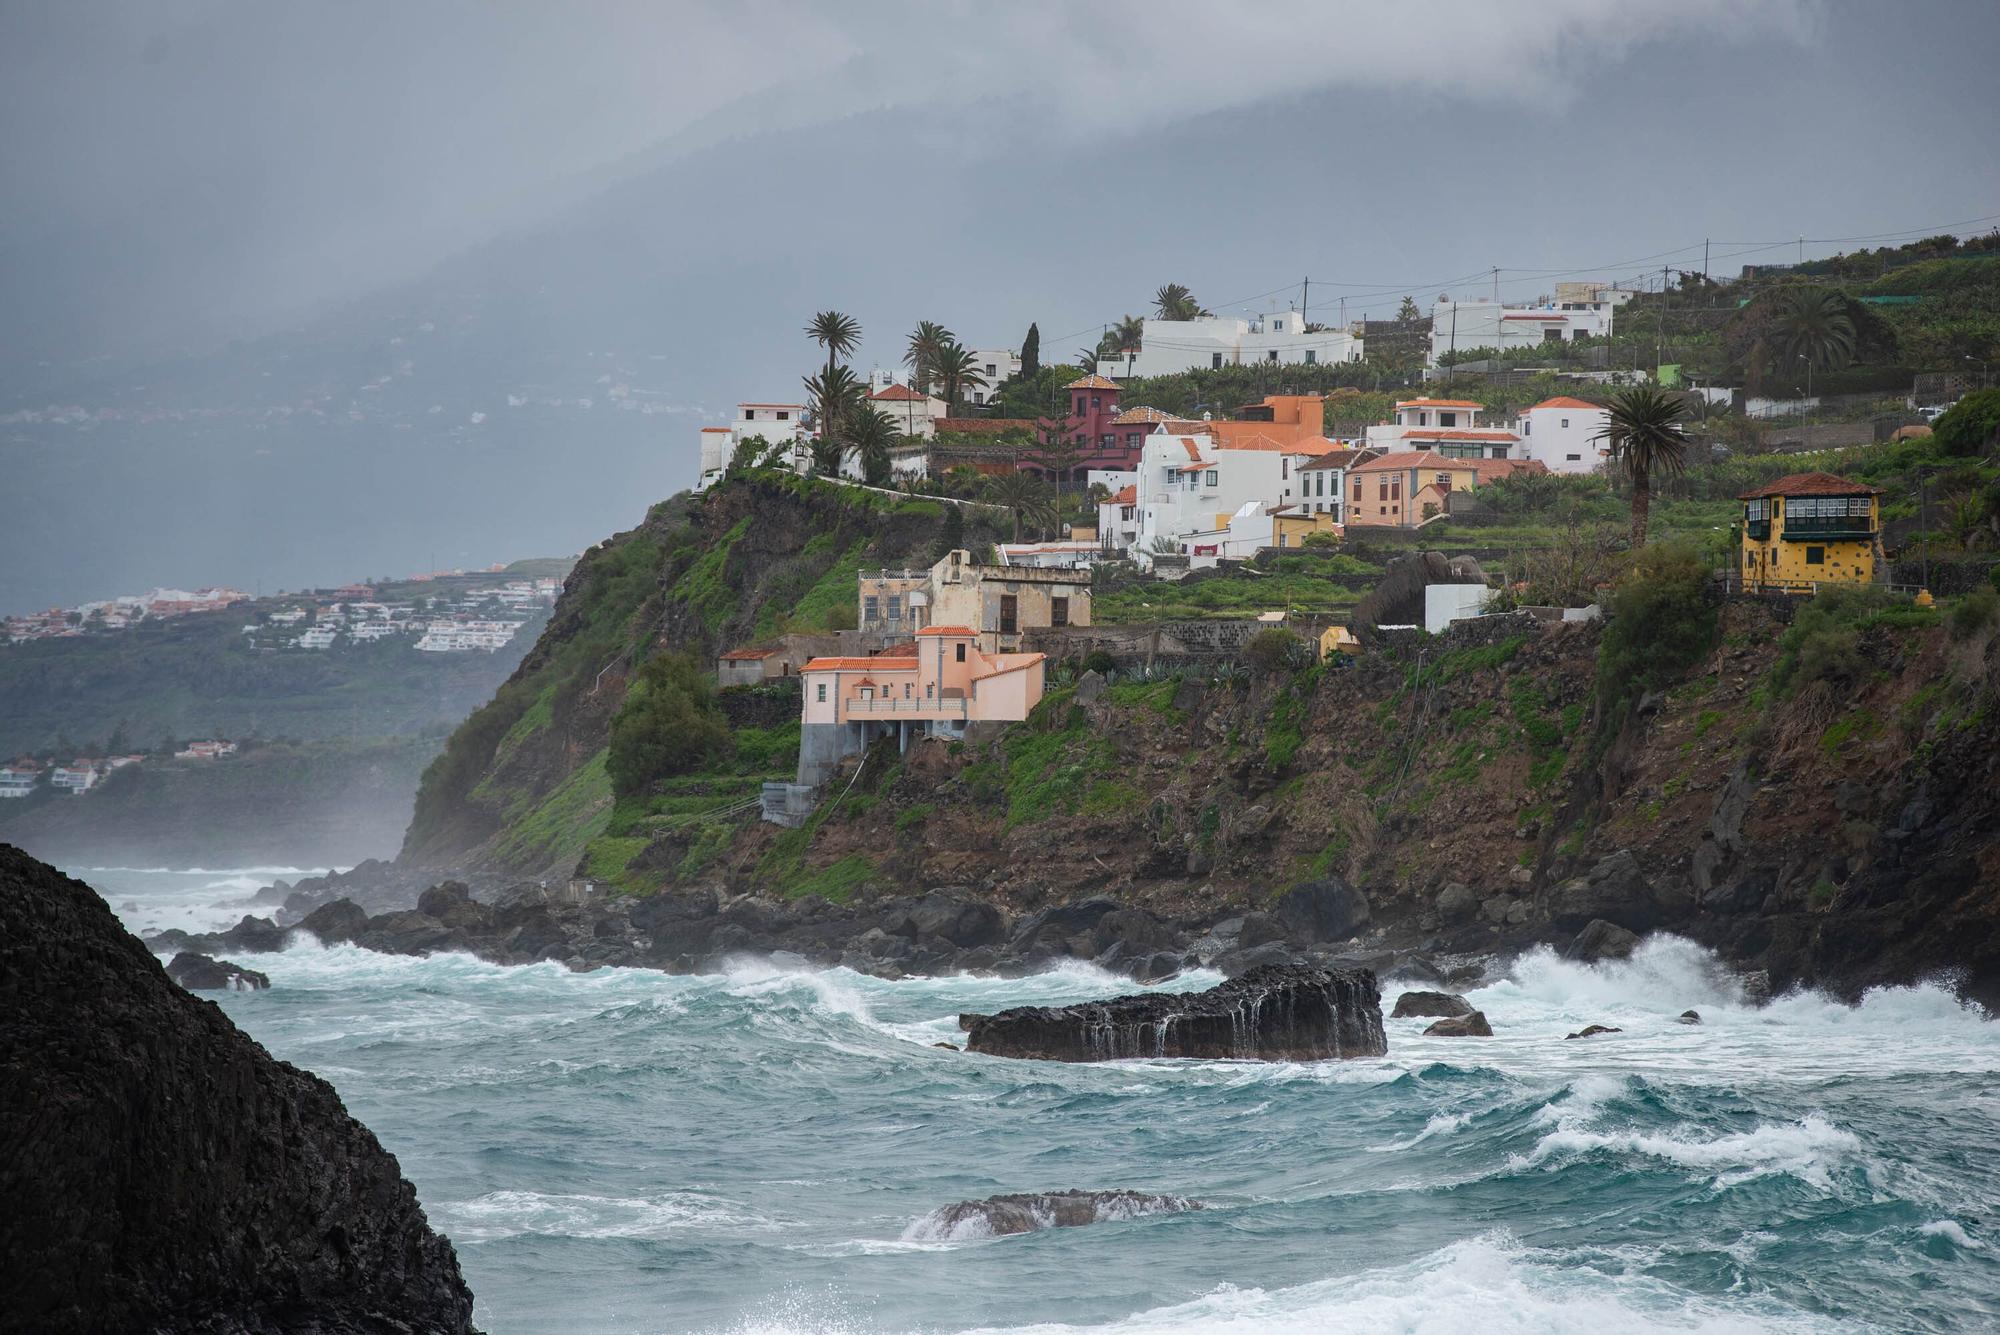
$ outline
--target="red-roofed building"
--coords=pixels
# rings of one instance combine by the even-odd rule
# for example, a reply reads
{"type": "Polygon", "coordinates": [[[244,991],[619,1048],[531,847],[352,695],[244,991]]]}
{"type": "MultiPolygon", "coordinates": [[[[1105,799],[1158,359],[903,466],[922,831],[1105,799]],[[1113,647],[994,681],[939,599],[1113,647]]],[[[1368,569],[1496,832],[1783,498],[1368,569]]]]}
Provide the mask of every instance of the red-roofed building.
{"type": "Polygon", "coordinates": [[[823,657],[811,659],[800,669],[804,691],[798,785],[813,787],[823,782],[842,758],[864,752],[878,737],[895,737],[902,748],[922,736],[961,737],[976,724],[1016,722],[1025,719],[1044,694],[1044,654],[991,652],[981,648],[977,631],[969,625],[945,625],[919,630],[914,654],[909,657],[823,657]]]}
{"type": "Polygon", "coordinates": [[[1516,473],[1547,473],[1547,468],[1539,462],[1505,459],[1457,459],[1443,457],[1432,451],[1403,451],[1379,455],[1347,470],[1346,527],[1416,527],[1447,515],[1450,495],[1456,491],[1470,491],[1516,473]]]}
{"type": "Polygon", "coordinates": [[[901,435],[929,439],[933,437],[941,420],[949,420],[949,406],[942,399],[925,394],[906,385],[891,382],[869,395],[869,404],[889,417],[901,435]]]}
{"type": "Polygon", "coordinates": [[[1785,476],[1738,496],[1743,505],[1740,571],[1744,588],[1812,593],[1825,583],[1870,584],[1881,562],[1879,489],[1822,471],[1785,476]]]}
{"type": "Polygon", "coordinates": [[[1419,398],[1397,402],[1390,423],[1368,427],[1367,442],[1370,447],[1390,452],[1435,450],[1442,458],[1512,458],[1520,439],[1515,432],[1481,423],[1480,417],[1487,411],[1483,404],[1468,400],[1419,398]]]}
{"type": "Polygon", "coordinates": [[[1488,300],[1454,302],[1441,294],[1432,311],[1429,366],[1438,366],[1447,353],[1467,354],[1484,348],[1504,351],[1597,336],[1607,336],[1612,332],[1615,301],[1581,301],[1529,307],[1511,307],[1488,300]]]}
{"type": "Polygon", "coordinates": [[[1602,406],[1569,396],[1556,396],[1536,404],[1522,412],[1516,423],[1521,445],[1512,457],[1534,459],[1544,464],[1553,472],[1579,474],[1600,469],[1608,453],[1601,437],[1610,417],[1602,406]]]}

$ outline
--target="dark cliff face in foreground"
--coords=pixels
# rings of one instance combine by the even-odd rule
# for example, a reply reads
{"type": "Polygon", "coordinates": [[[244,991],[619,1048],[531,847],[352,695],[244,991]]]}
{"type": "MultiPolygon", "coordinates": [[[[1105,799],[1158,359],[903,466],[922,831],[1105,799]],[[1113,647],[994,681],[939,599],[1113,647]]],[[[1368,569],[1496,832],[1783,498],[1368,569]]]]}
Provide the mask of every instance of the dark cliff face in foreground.
{"type": "Polygon", "coordinates": [[[0,1329],[48,1332],[199,1330],[209,1333],[469,1331],[472,1303],[450,1243],[431,1230],[397,1164],[323,1081],[272,1058],[213,1006],[182,991],[89,888],[5,844],[0,849],[0,1141],[0,1329]]]}

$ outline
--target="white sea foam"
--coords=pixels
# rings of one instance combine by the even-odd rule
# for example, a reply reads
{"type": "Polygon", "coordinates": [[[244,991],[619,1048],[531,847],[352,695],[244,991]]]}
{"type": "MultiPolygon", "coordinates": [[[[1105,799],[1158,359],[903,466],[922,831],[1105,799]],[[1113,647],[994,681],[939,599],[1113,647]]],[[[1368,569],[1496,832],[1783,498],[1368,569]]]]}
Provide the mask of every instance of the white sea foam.
{"type": "Polygon", "coordinates": [[[1130,1335],[1177,1335],[1181,1332],[1255,1332],[1266,1335],[1347,1330],[1425,1335],[1454,1335],[1475,1329],[1485,1335],[1602,1335],[1603,1330],[1721,1333],[1832,1330],[1837,1326],[1773,1304],[1739,1301],[1726,1309],[1658,1280],[1537,1264],[1504,1239],[1487,1237],[1457,1243],[1412,1264],[1274,1290],[1225,1286],[1192,1301],[1161,1307],[1101,1325],[1041,1324],[1010,1328],[1014,1335],[1052,1335],[1085,1330],[1130,1335]]]}
{"type": "Polygon", "coordinates": [[[1531,1167],[1556,1159],[1601,1151],[1659,1159],[1711,1176],[1715,1185],[1725,1187],[1773,1173],[1786,1173],[1823,1189],[1830,1185],[1830,1172],[1836,1167],[1862,1159],[1860,1138],[1811,1114],[1795,1124],[1761,1126],[1751,1131],[1703,1139],[1694,1127],[1664,1132],[1625,1130],[1594,1131],[1564,1124],[1543,1136],[1530,1153],[1510,1159],[1510,1167],[1531,1167]]]}
{"type": "Polygon", "coordinates": [[[1409,1149],[1436,1136],[1447,1135],[1461,1128],[1471,1117],[1471,1113],[1439,1113],[1431,1116],[1420,1131],[1407,1139],[1380,1146],[1369,1146],[1369,1151],[1375,1153],[1397,1152],[1409,1149]]]}
{"type": "Polygon", "coordinates": [[[1959,1247],[1971,1250],[1984,1250],[1986,1245],[1970,1236],[1956,1220],[1942,1219],[1929,1222],[1921,1226],[1918,1231],[1920,1235],[1928,1237],[1940,1237],[1959,1247]]]}
{"type": "Polygon", "coordinates": [[[649,1197],[623,1197],[502,1190],[464,1201],[443,1203],[433,1208],[444,1231],[462,1246],[527,1235],[580,1238],[663,1238],[696,1230],[722,1232],[769,1231],[782,1225],[735,1202],[692,1192],[671,1192],[649,1197]]]}

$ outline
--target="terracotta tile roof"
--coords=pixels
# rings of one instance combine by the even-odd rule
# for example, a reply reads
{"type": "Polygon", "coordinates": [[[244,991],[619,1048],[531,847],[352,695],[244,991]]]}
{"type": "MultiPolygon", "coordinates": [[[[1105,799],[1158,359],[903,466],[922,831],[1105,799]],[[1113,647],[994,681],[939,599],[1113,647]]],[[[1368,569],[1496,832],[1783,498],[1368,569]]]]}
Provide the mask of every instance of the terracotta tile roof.
{"type": "Polygon", "coordinates": [[[701,432],[706,433],[717,432],[727,434],[733,429],[726,426],[708,426],[700,428],[701,432]]]}
{"type": "Polygon", "coordinates": [[[818,657],[810,660],[801,668],[801,672],[853,670],[916,671],[918,661],[914,658],[866,657],[818,657]]]}
{"type": "Polygon", "coordinates": [[[1359,450],[1344,448],[1336,448],[1320,454],[1300,466],[1300,471],[1323,469],[1346,468],[1360,458],[1363,452],[1359,450]]]}
{"type": "Polygon", "coordinates": [[[1010,655],[1010,657],[1019,657],[1021,661],[1005,664],[975,675],[972,680],[976,682],[1028,668],[1044,661],[1047,655],[1038,652],[1025,655],[1010,655]]]}
{"type": "Polygon", "coordinates": [[[1157,423],[1178,420],[1163,411],[1152,407],[1140,406],[1126,409],[1113,419],[1111,425],[1126,425],[1144,423],[1157,423]]]}
{"type": "Polygon", "coordinates": [[[923,628],[915,632],[919,637],[934,636],[975,636],[977,632],[969,627],[961,625],[943,625],[923,628]]]}
{"type": "Polygon", "coordinates": [[[1192,438],[1183,436],[1177,437],[1190,459],[1200,461],[1200,450],[1192,438]]]}
{"type": "Polygon", "coordinates": [[[1545,400],[1532,406],[1531,410],[1549,408],[1562,408],[1597,411],[1602,410],[1602,405],[1595,404],[1572,397],[1556,396],[1545,400]]]}
{"type": "Polygon", "coordinates": [[[1081,389],[1101,389],[1118,390],[1122,387],[1116,382],[1099,375],[1093,374],[1069,383],[1065,388],[1070,390],[1081,389]]]}
{"type": "Polygon", "coordinates": [[[921,402],[926,400],[928,396],[904,385],[893,383],[870,395],[871,400],[900,402],[911,401],[921,402]]]}
{"type": "Polygon", "coordinates": [[[719,656],[722,661],[752,661],[761,660],[775,654],[777,650],[770,648],[747,648],[728,651],[719,656]]]}
{"type": "Polygon", "coordinates": [[[1519,435],[1507,430],[1484,430],[1416,428],[1405,432],[1403,439],[1424,439],[1508,442],[1519,441],[1519,435]]]}
{"type": "Polygon", "coordinates": [[[1426,450],[1386,454],[1358,465],[1351,472],[1394,472],[1421,469],[1456,471],[1473,471],[1479,482],[1483,483],[1518,472],[1539,473],[1548,471],[1546,465],[1536,460],[1490,459],[1446,459],[1426,450]]]}
{"type": "Polygon", "coordinates": [[[1217,447],[1221,449],[1269,452],[1300,453],[1311,453],[1307,450],[1260,433],[1247,435],[1233,435],[1229,438],[1218,440],[1217,447]]]}
{"type": "Polygon", "coordinates": [[[1122,505],[1136,504],[1136,485],[1128,485],[1111,497],[1108,503],[1122,505]]]}
{"type": "Polygon", "coordinates": [[[1823,472],[1810,472],[1783,476],[1758,489],[1739,494],[1738,499],[1745,500],[1776,496],[1791,497],[1881,495],[1881,489],[1823,472]]]}
{"type": "Polygon", "coordinates": [[[1420,398],[1406,401],[1397,401],[1395,408],[1420,407],[1462,408],[1484,410],[1485,404],[1475,401],[1420,398]]]}

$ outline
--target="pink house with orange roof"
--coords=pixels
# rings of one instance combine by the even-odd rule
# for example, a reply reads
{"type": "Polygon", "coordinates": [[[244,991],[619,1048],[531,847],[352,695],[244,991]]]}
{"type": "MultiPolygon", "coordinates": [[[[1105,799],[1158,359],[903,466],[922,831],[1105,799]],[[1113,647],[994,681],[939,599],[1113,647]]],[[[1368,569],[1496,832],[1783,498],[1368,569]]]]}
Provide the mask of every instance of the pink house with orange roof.
{"type": "Polygon", "coordinates": [[[798,784],[812,786],[821,783],[843,757],[860,753],[881,737],[896,737],[900,749],[922,736],[962,737],[973,724],[1021,722],[1043,697],[1046,657],[1040,653],[1000,653],[981,650],[979,632],[965,625],[928,626],[916,632],[913,646],[870,657],[814,657],[800,669],[804,696],[798,784]]]}

